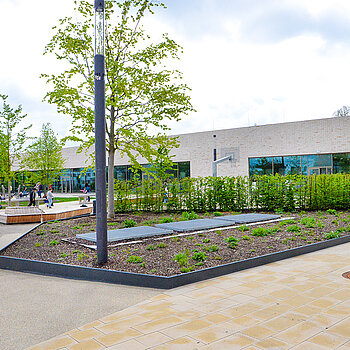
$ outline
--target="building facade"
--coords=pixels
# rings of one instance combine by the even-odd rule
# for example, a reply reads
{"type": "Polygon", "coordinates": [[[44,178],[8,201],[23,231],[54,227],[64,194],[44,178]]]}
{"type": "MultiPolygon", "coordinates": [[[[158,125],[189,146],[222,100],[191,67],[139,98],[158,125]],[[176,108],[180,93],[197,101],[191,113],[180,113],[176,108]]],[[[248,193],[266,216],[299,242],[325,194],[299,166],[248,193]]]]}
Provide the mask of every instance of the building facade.
{"type": "MultiPolygon", "coordinates": [[[[174,176],[181,178],[189,176],[194,177],[213,176],[213,160],[232,155],[232,161],[225,161],[217,165],[217,176],[252,176],[256,174],[303,174],[308,175],[337,173],[341,172],[350,173],[350,117],[335,117],[330,118],[275,124],[229,129],[174,135],[178,138],[180,146],[172,151],[173,159],[175,163],[174,176]]],[[[66,160],[64,173],[54,187],[59,191],[77,192],[87,183],[94,189],[94,172],[91,168],[85,172],[83,171],[89,164],[89,157],[84,153],[77,153],[77,147],[71,147],[63,149],[63,155],[66,160]]],[[[116,154],[115,159],[115,178],[121,180],[129,179],[132,175],[130,165],[127,158],[116,154]]],[[[146,164],[145,159],[139,159],[140,164],[146,164]]],[[[139,176],[145,176],[141,172],[139,176]]]]}

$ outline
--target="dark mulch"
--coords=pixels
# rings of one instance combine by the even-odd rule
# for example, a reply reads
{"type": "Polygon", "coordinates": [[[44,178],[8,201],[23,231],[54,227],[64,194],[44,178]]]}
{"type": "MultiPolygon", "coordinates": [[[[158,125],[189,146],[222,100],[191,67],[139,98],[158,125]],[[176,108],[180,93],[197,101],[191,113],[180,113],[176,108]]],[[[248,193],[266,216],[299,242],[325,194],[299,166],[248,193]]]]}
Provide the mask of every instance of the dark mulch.
{"type": "MultiPolygon", "coordinates": [[[[233,229],[220,229],[182,236],[175,236],[167,239],[156,237],[145,239],[140,243],[123,242],[127,244],[111,247],[117,243],[110,244],[108,251],[109,255],[108,262],[101,268],[123,271],[168,276],[215,266],[306,245],[325,240],[326,233],[333,232],[340,237],[350,235],[350,212],[318,212],[291,214],[283,214],[283,218],[293,216],[295,220],[288,220],[282,223],[261,224],[233,229]],[[184,265],[180,266],[179,262],[174,259],[180,252],[182,256],[184,265]],[[255,236],[257,228],[268,229],[261,232],[267,236],[255,236]],[[238,242],[231,244],[226,240],[230,237],[234,237],[238,242]],[[137,262],[131,262],[133,258],[137,262]]],[[[69,243],[63,240],[68,240],[91,244],[91,242],[76,239],[76,234],[95,231],[95,217],[86,217],[66,221],[54,222],[43,224],[0,253],[6,256],[92,267],[97,267],[96,251],[77,244],[69,243]]],[[[139,225],[151,225],[171,216],[174,220],[179,220],[181,215],[173,214],[135,213],[137,214],[118,214],[114,220],[108,223],[110,229],[121,228],[124,220],[134,220],[139,225]]],[[[214,216],[208,214],[202,214],[201,218],[214,216]]]]}

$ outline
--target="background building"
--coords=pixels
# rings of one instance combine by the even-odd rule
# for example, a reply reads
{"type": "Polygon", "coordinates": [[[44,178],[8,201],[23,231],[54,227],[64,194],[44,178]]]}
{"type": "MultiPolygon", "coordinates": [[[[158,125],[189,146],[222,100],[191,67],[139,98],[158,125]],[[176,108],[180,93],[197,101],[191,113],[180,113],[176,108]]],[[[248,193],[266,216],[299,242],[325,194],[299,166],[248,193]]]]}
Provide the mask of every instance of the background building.
{"type": "MultiPolygon", "coordinates": [[[[255,174],[301,174],[310,175],[315,174],[350,173],[350,117],[337,117],[331,118],[248,127],[177,135],[180,144],[179,148],[173,150],[175,166],[173,175],[178,178],[189,177],[212,176],[212,164],[215,152],[217,160],[229,154],[233,156],[233,161],[228,161],[218,164],[217,169],[218,176],[251,176],[255,174]]],[[[64,173],[54,187],[55,191],[76,192],[83,188],[84,184],[88,183],[93,191],[95,179],[93,169],[83,170],[89,165],[90,159],[84,152],[77,153],[78,147],[63,148],[63,155],[66,160],[64,173]]],[[[127,158],[116,154],[115,159],[115,178],[121,180],[130,179],[132,175],[131,168],[127,158]]],[[[147,166],[145,159],[139,159],[140,163],[147,166]]],[[[145,177],[144,173],[139,175],[145,177]]]]}

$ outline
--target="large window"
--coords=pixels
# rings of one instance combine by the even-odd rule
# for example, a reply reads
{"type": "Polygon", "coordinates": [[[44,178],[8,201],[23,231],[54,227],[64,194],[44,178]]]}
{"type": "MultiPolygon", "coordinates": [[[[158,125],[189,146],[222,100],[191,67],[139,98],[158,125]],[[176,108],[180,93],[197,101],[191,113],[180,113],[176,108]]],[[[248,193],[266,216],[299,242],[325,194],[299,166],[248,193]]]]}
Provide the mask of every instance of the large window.
{"type": "Polygon", "coordinates": [[[333,172],[336,173],[350,173],[350,153],[342,153],[340,154],[334,154],[333,157],[333,172]]]}
{"type": "Polygon", "coordinates": [[[249,158],[249,172],[250,176],[257,175],[267,175],[271,174],[290,175],[297,174],[308,175],[312,175],[338,173],[350,173],[350,153],[340,153],[336,154],[325,154],[303,155],[271,157],[249,158]]]}

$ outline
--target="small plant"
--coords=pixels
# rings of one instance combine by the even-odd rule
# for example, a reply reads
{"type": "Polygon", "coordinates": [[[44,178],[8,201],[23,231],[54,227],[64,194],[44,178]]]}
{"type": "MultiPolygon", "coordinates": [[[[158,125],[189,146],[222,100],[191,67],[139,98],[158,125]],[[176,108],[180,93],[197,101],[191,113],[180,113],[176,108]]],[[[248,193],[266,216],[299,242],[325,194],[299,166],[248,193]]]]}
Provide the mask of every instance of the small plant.
{"type": "Polygon", "coordinates": [[[222,260],[222,257],[220,256],[216,256],[215,255],[214,260],[222,260]]]}
{"type": "Polygon", "coordinates": [[[182,266],[184,267],[181,267],[180,271],[183,273],[187,273],[192,271],[194,270],[194,266],[186,267],[182,266]]]}
{"type": "Polygon", "coordinates": [[[335,209],[328,209],[327,212],[328,215],[336,215],[336,213],[337,213],[335,209]]]}
{"type": "Polygon", "coordinates": [[[110,256],[108,257],[113,257],[117,255],[113,253],[112,253],[108,255],[110,256]]]}
{"type": "Polygon", "coordinates": [[[44,230],[38,230],[40,231],[36,232],[36,235],[41,236],[39,235],[44,235],[45,234],[44,230]]]}
{"type": "Polygon", "coordinates": [[[173,259],[173,260],[178,262],[180,266],[180,267],[187,266],[188,264],[188,257],[186,253],[178,253],[173,259]]]}
{"type": "Polygon", "coordinates": [[[159,222],[160,223],[167,223],[174,222],[174,219],[171,217],[164,217],[160,219],[159,222]]]}
{"type": "Polygon", "coordinates": [[[199,217],[199,215],[192,211],[193,212],[187,213],[189,212],[183,212],[181,216],[181,220],[191,220],[198,219],[199,217]]]}
{"type": "Polygon", "coordinates": [[[284,244],[288,244],[288,239],[283,239],[282,242],[284,244]]]}
{"type": "Polygon", "coordinates": [[[318,228],[324,228],[325,226],[325,224],[319,221],[317,224],[318,228]]]}
{"type": "MultiPolygon", "coordinates": [[[[296,224],[296,220],[292,219],[288,219],[284,221],[285,223],[289,225],[290,224],[296,224]]],[[[301,212],[301,215],[304,215],[302,213],[306,214],[304,213],[306,212],[301,212]]]]}
{"type": "Polygon", "coordinates": [[[229,243],[228,247],[232,249],[235,249],[237,246],[239,241],[240,240],[232,236],[230,236],[225,240],[229,243]]]}
{"type": "Polygon", "coordinates": [[[210,241],[210,239],[206,238],[204,240],[203,238],[203,243],[209,243],[210,241]]]}
{"type": "Polygon", "coordinates": [[[120,224],[117,222],[110,222],[106,224],[109,226],[117,226],[120,224]]]}
{"type": "Polygon", "coordinates": [[[138,264],[143,262],[143,258],[139,256],[133,255],[131,255],[127,260],[127,262],[132,263],[138,263],[138,264]]]}
{"type": "Polygon", "coordinates": [[[166,248],[166,244],[163,242],[162,242],[158,244],[157,247],[158,248],[166,248]]]}
{"type": "Polygon", "coordinates": [[[82,258],[86,258],[90,257],[86,254],[82,252],[77,255],[77,259],[80,261],[84,259],[82,258]]]}
{"type": "Polygon", "coordinates": [[[186,238],[184,239],[190,240],[194,240],[194,237],[192,236],[188,236],[183,238],[186,238]]]}
{"type": "MultiPolygon", "coordinates": [[[[78,230],[82,229],[82,226],[76,225],[73,227],[73,229],[78,230]]],[[[52,232],[55,230],[50,231],[52,232]]],[[[56,232],[58,232],[57,229],[56,232]]]]}
{"type": "Polygon", "coordinates": [[[49,244],[49,246],[55,246],[59,244],[59,242],[57,240],[53,239],[49,244]]]}
{"type": "Polygon", "coordinates": [[[324,236],[327,240],[332,239],[339,238],[339,233],[337,232],[330,231],[330,232],[325,234],[324,236]]]}
{"type": "Polygon", "coordinates": [[[266,236],[269,234],[268,230],[264,228],[260,228],[260,227],[258,228],[254,228],[252,231],[252,235],[255,236],[259,237],[266,236]]]}
{"type": "Polygon", "coordinates": [[[68,256],[69,255],[65,253],[61,253],[61,257],[64,258],[68,256]]]}
{"type": "Polygon", "coordinates": [[[145,267],[146,265],[144,261],[140,264],[141,267],[145,267]]]}
{"type": "Polygon", "coordinates": [[[126,220],[122,223],[122,225],[124,228],[133,227],[137,226],[137,223],[133,220],[128,219],[126,220]]]}
{"type": "Polygon", "coordinates": [[[216,232],[215,230],[216,234],[218,234],[220,237],[222,235],[222,231],[221,230],[217,230],[216,232]]]}
{"type": "Polygon", "coordinates": [[[250,240],[250,237],[247,235],[243,235],[242,238],[244,240],[250,240]]]}
{"type": "Polygon", "coordinates": [[[179,238],[177,237],[172,237],[173,240],[178,242],[179,240],[179,238]]]}
{"type": "Polygon", "coordinates": [[[332,223],[337,226],[339,225],[339,224],[338,220],[333,220],[332,223]]]}
{"type": "Polygon", "coordinates": [[[213,212],[213,215],[217,217],[219,216],[223,216],[223,213],[219,212],[215,211],[217,212],[213,212]]]}
{"type": "Polygon", "coordinates": [[[39,243],[35,243],[35,247],[39,247],[44,243],[41,243],[37,242],[39,243]]]}
{"type": "Polygon", "coordinates": [[[288,232],[301,232],[301,228],[297,225],[293,225],[289,226],[286,230],[288,232]]]}
{"type": "Polygon", "coordinates": [[[157,270],[155,269],[153,269],[149,272],[152,274],[158,273],[157,272],[157,270]]]}
{"type": "Polygon", "coordinates": [[[257,250],[253,249],[251,251],[252,253],[256,251],[257,250]]]}
{"type": "Polygon", "coordinates": [[[205,247],[204,250],[211,252],[215,252],[219,250],[218,246],[216,245],[210,245],[212,246],[205,247]]]}
{"type": "Polygon", "coordinates": [[[206,254],[203,252],[195,252],[192,256],[191,258],[196,261],[205,261],[207,258],[206,254]]]}
{"type": "Polygon", "coordinates": [[[146,249],[150,251],[156,250],[156,247],[153,245],[151,244],[147,246],[146,249]]]}
{"type": "Polygon", "coordinates": [[[238,226],[238,230],[240,230],[242,232],[249,231],[249,227],[247,225],[243,225],[239,227],[238,226]]]}
{"type": "Polygon", "coordinates": [[[300,223],[308,228],[315,228],[316,226],[316,221],[314,217],[303,217],[300,221],[300,223]]]}

